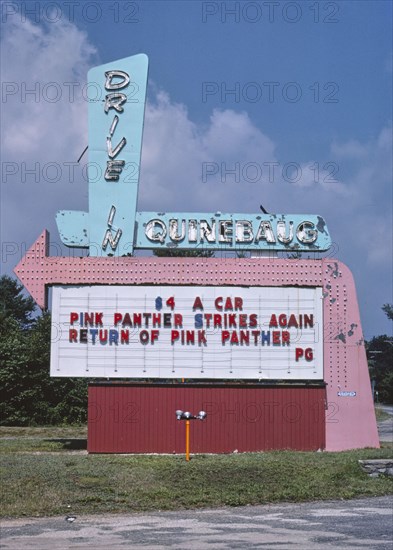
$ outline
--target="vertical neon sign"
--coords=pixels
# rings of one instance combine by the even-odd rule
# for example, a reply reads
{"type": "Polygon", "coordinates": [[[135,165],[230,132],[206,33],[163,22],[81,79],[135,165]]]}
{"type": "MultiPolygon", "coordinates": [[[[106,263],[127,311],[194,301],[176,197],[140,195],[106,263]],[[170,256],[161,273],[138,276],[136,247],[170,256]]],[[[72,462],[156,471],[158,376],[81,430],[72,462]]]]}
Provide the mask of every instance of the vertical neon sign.
{"type": "Polygon", "coordinates": [[[90,101],[88,119],[89,127],[89,164],[97,168],[98,177],[94,180],[89,178],[89,224],[90,256],[122,255],[133,252],[133,240],[138,192],[143,127],[148,65],[148,57],[144,54],[140,54],[93,68],[88,73],[89,85],[103,90],[104,99],[100,101],[90,101]]]}
{"type": "Polygon", "coordinates": [[[89,256],[120,256],[133,253],[136,211],[138,193],[142,140],[148,71],[148,57],[144,54],[139,54],[92,68],[88,74],[89,105],[88,110],[89,156],[88,168],[89,212],[71,211],[61,211],[57,213],[56,219],[62,241],[68,246],[89,247],[89,256]]]}

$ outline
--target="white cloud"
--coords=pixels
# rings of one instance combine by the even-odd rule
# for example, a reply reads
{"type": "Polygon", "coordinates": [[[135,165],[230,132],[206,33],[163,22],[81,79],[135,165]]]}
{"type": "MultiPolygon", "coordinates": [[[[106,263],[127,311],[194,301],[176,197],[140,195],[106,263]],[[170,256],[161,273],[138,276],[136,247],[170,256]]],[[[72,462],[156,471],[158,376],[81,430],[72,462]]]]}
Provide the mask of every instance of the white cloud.
{"type": "MultiPolygon", "coordinates": [[[[359,144],[366,152],[358,161],[347,178],[347,183],[351,191],[351,199],[348,220],[353,242],[359,249],[370,265],[376,267],[387,267],[391,264],[392,240],[392,128],[387,126],[380,131],[379,135],[364,144],[359,144]]],[[[341,162],[345,163],[346,158],[342,155],[341,162]]],[[[351,155],[349,151],[347,157],[351,159],[351,155]]],[[[342,149],[346,150],[346,143],[342,149]]]]}
{"type": "Polygon", "coordinates": [[[56,25],[38,26],[28,20],[22,22],[17,19],[4,26],[4,34],[1,42],[2,74],[3,130],[2,134],[3,154],[8,160],[33,157],[38,163],[65,157],[64,152],[74,158],[86,142],[87,122],[85,113],[86,107],[82,94],[88,68],[96,52],[95,48],[89,43],[86,34],[67,21],[59,21],[56,25]]]}
{"type": "MultiPolygon", "coordinates": [[[[149,209],[194,210],[198,208],[206,211],[231,209],[238,201],[239,192],[245,185],[244,179],[255,177],[252,173],[256,165],[262,167],[265,161],[271,162],[276,160],[274,143],[253,124],[246,113],[237,113],[231,110],[214,111],[205,127],[199,127],[189,119],[188,112],[184,105],[171,103],[168,94],[161,92],[156,95],[156,101],[149,103],[146,110],[142,162],[140,193],[140,209],[149,209]]],[[[256,184],[251,184],[254,191],[256,184]]]]}
{"type": "MultiPolygon", "coordinates": [[[[381,200],[385,196],[391,194],[392,168],[392,128],[387,126],[380,131],[379,135],[363,144],[359,144],[359,148],[363,149],[364,153],[358,159],[351,172],[347,177],[347,185],[352,188],[356,197],[358,207],[365,204],[374,203],[377,208],[383,210],[391,208],[391,203],[381,200]]],[[[347,143],[343,144],[340,159],[342,163],[353,158],[352,153],[348,148],[348,144],[353,143],[353,139],[347,143]]]]}
{"type": "Polygon", "coordinates": [[[343,144],[339,144],[334,141],[331,148],[332,153],[338,158],[350,158],[359,159],[367,156],[368,150],[366,146],[362,144],[358,141],[353,139],[343,144]]]}
{"type": "Polygon", "coordinates": [[[339,168],[337,163],[331,161],[322,164],[316,161],[309,161],[309,162],[301,164],[293,168],[287,179],[293,180],[293,185],[296,187],[316,187],[320,191],[330,193],[334,193],[338,195],[347,196],[350,194],[350,190],[338,179],[339,168]]]}
{"type": "MultiPolygon", "coordinates": [[[[2,241],[16,243],[15,247],[22,248],[33,241],[45,227],[53,230],[55,212],[62,208],[80,208],[87,203],[87,183],[83,179],[81,168],[75,170],[74,183],[70,182],[69,169],[64,163],[75,162],[87,144],[87,104],[81,93],[86,82],[87,71],[94,60],[96,51],[84,32],[78,30],[75,25],[63,20],[56,24],[36,25],[27,19],[23,22],[16,18],[5,25],[1,42],[2,70],[2,122],[1,131],[2,153],[2,241]]],[[[57,240],[57,234],[52,230],[53,238],[57,240]]]]}
{"type": "Polygon", "coordinates": [[[225,160],[238,159],[247,162],[257,162],[271,161],[275,160],[275,146],[271,139],[260,131],[252,122],[246,112],[238,113],[232,110],[218,111],[220,110],[214,110],[210,119],[210,124],[202,140],[204,150],[214,158],[225,160]]]}

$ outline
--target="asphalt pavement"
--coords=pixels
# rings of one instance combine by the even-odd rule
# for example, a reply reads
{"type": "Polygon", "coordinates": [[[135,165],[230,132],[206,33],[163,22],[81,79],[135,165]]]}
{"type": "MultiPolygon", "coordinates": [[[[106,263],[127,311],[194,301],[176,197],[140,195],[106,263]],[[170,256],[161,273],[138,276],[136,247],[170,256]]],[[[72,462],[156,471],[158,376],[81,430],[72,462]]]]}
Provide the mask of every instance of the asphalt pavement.
{"type": "Polygon", "coordinates": [[[7,550],[58,550],[101,549],[120,550],[130,549],[159,550],[163,549],[182,550],[214,550],[264,549],[287,550],[291,548],[304,550],[334,548],[363,548],[369,550],[391,550],[393,546],[393,497],[379,497],[356,500],[253,506],[209,510],[166,512],[112,516],[84,516],[69,522],[63,518],[24,519],[3,521],[0,548],[7,550]]]}
{"type": "Polygon", "coordinates": [[[378,423],[378,428],[379,438],[381,442],[388,442],[393,443],[393,406],[389,405],[376,405],[376,407],[388,414],[392,417],[378,423]]]}

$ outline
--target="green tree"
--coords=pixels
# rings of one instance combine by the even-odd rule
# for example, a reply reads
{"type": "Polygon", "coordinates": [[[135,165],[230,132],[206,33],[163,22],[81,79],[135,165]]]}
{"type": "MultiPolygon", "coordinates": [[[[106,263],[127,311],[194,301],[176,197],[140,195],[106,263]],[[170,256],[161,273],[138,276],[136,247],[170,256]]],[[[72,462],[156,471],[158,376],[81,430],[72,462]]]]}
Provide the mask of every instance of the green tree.
{"type": "Polygon", "coordinates": [[[50,313],[44,313],[29,332],[28,345],[28,362],[27,366],[28,372],[27,378],[34,400],[30,405],[31,416],[36,424],[47,424],[80,423],[86,421],[87,399],[87,381],[83,379],[63,378],[55,378],[50,376],[51,317],[50,313]]]}
{"type": "Polygon", "coordinates": [[[27,297],[23,295],[23,286],[14,279],[4,274],[0,279],[0,323],[3,323],[7,318],[12,317],[23,327],[29,327],[34,321],[33,316],[36,310],[36,305],[34,301],[31,297],[27,297]]]}
{"type": "Polygon", "coordinates": [[[51,316],[47,312],[35,319],[30,318],[35,310],[34,300],[21,296],[22,286],[8,277],[1,277],[0,282],[0,294],[3,298],[4,307],[0,319],[0,373],[1,395],[0,421],[1,425],[26,425],[37,424],[80,423],[86,421],[87,399],[87,383],[85,379],[54,378],[50,377],[50,358],[51,316]]]}
{"type": "MultiPolygon", "coordinates": [[[[393,338],[386,335],[382,335],[372,338],[366,345],[368,360],[369,364],[370,378],[375,381],[375,390],[378,391],[378,400],[385,403],[393,403],[393,338]]],[[[393,320],[393,306],[389,304],[385,304],[381,309],[387,314],[388,318],[393,320]]]]}
{"type": "Polygon", "coordinates": [[[386,313],[387,317],[391,320],[393,320],[393,305],[391,304],[384,304],[384,307],[383,305],[382,310],[386,313]]]}
{"type": "Polygon", "coordinates": [[[370,378],[375,381],[375,390],[378,391],[378,400],[384,403],[393,403],[393,352],[392,339],[385,335],[381,335],[373,338],[367,343],[367,353],[369,365],[370,378]]]}
{"type": "Polygon", "coordinates": [[[28,361],[28,345],[26,333],[21,328],[16,319],[11,316],[7,318],[2,317],[0,324],[0,383],[1,389],[0,420],[2,424],[26,424],[28,420],[23,411],[25,398],[23,388],[24,385],[21,376],[28,361]]]}

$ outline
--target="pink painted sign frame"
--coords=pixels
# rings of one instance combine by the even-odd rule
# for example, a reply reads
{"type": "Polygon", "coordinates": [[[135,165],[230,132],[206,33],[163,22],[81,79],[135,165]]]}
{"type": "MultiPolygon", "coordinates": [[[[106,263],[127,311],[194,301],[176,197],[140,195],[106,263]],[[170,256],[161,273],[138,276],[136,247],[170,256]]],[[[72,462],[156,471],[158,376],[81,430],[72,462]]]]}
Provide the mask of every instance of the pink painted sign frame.
{"type": "Polygon", "coordinates": [[[158,284],[163,285],[205,285],[321,287],[323,292],[324,332],[324,380],[326,384],[326,450],[333,451],[369,447],[379,447],[379,441],[358,304],[353,276],[347,266],[337,260],[329,258],[316,260],[255,258],[251,259],[127,257],[101,258],[80,258],[48,256],[49,234],[44,231],[15,268],[15,272],[26,288],[42,308],[47,307],[46,295],[49,285],[92,285],[97,284],[130,285],[158,284]]]}

